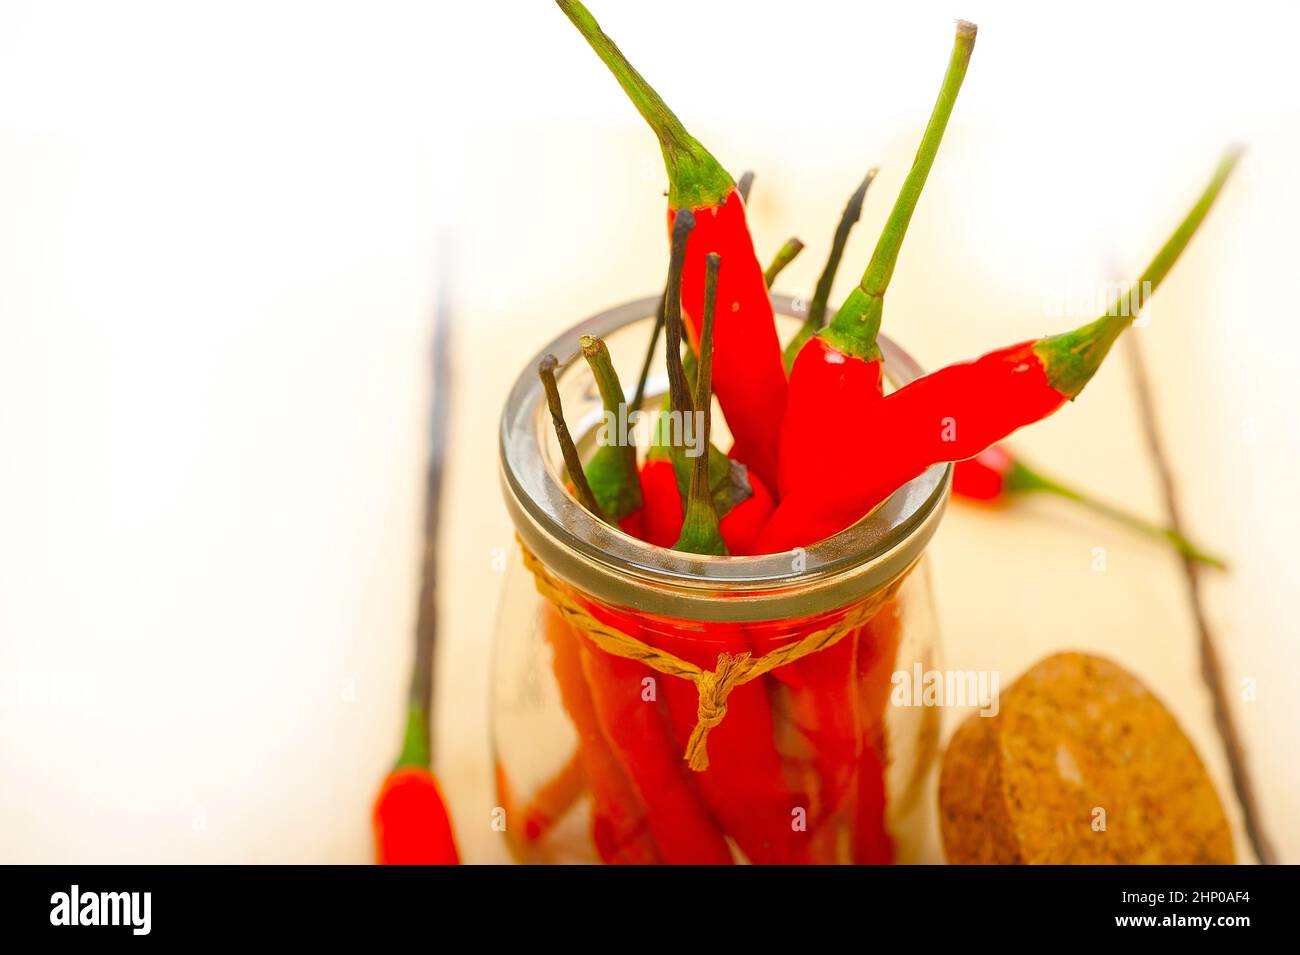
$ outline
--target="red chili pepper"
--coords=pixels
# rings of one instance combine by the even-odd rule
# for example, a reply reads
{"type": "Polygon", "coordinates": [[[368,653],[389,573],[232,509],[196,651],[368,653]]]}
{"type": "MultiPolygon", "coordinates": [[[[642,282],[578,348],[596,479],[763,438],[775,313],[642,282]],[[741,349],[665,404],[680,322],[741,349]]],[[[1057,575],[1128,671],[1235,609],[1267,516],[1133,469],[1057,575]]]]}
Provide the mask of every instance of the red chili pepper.
{"type": "Polygon", "coordinates": [[[413,704],[408,715],[408,724],[403,751],[396,766],[384,781],[373,808],[372,817],[377,862],[384,865],[407,864],[459,864],[459,858],[448,815],[435,778],[429,768],[430,758],[426,710],[413,704]]]}
{"type": "Polygon", "coordinates": [[[728,265],[717,289],[718,317],[716,332],[715,389],[732,434],[747,449],[749,465],[770,488],[776,487],[778,436],[775,424],[783,419],[787,387],[772,305],[746,221],[743,201],[727,171],[686,129],[577,0],[556,1],[604,62],[659,139],[669,179],[669,228],[678,210],[689,209],[695,213],[697,226],[690,238],[683,276],[682,299],[692,339],[698,346],[703,314],[705,258],[718,253],[728,265]]]}
{"type": "Polygon", "coordinates": [[[459,856],[447,811],[433,772],[429,721],[432,702],[432,671],[437,629],[436,598],[438,537],[449,405],[448,394],[449,366],[448,325],[440,314],[434,328],[433,355],[434,362],[431,442],[425,500],[425,544],[415,634],[415,652],[411,673],[403,747],[393,770],[385,777],[370,814],[378,864],[458,864],[459,856]]]}
{"type": "Polygon", "coordinates": [[[684,515],[684,509],[675,471],[671,461],[665,458],[648,458],[641,469],[640,477],[644,502],[644,539],[651,544],[670,549],[680,536],[684,515]]]}
{"type": "MultiPolygon", "coordinates": [[[[703,805],[676,741],[667,701],[646,696],[647,685],[656,687],[676,679],[655,673],[643,664],[609,654],[584,642],[581,646],[583,667],[602,729],[622,767],[647,808],[647,822],[663,862],[670,864],[730,864],[733,860],[722,833],[703,805]]],[[[648,638],[636,617],[587,601],[584,606],[593,616],[645,642],[648,638]]],[[[673,687],[693,694],[693,687],[673,687]]]]}
{"type": "Polygon", "coordinates": [[[1009,450],[1002,445],[995,444],[975,457],[957,464],[953,470],[952,489],[954,496],[963,497],[969,500],[989,503],[1002,502],[1013,492],[1009,480],[1014,461],[1009,450]]]}
{"type": "MultiPolygon", "coordinates": [[[[788,404],[781,431],[780,499],[792,495],[812,501],[821,487],[838,481],[846,466],[841,453],[847,429],[862,442],[856,449],[880,448],[885,455],[892,453],[890,443],[859,427],[866,408],[882,399],[882,368],[876,336],[880,323],[884,296],[908,225],[935,157],[964,76],[974,44],[976,28],[960,20],[944,80],[921,144],[863,278],[829,324],[799,350],[792,367],[788,404]],[[851,408],[854,417],[846,421],[841,409],[851,408]]],[[[857,640],[847,638],[832,646],[773,673],[788,689],[791,722],[808,741],[820,788],[819,813],[810,823],[819,828],[837,828],[853,806],[862,754],[855,655],[857,640]]],[[[848,205],[836,234],[840,249],[872,176],[868,176],[848,205]]],[[[755,548],[758,553],[775,551],[772,529],[786,508],[779,504],[755,548]]],[[[770,652],[774,643],[754,635],[756,652],[770,652]]],[[[821,291],[829,295],[828,280],[821,291]]]]}
{"type": "Polygon", "coordinates": [[[875,437],[860,432],[855,421],[847,420],[837,409],[852,408],[859,414],[882,395],[882,366],[879,357],[866,361],[848,355],[817,334],[801,349],[792,368],[790,397],[782,430],[781,485],[780,496],[784,497],[804,487],[835,480],[844,462],[833,461],[833,455],[847,440],[869,442],[887,452],[875,437]]]}
{"type": "Polygon", "coordinates": [[[645,804],[632,786],[602,729],[582,665],[581,639],[548,603],[543,609],[544,632],[552,648],[552,665],[564,707],[574,725],[585,777],[592,796],[593,840],[602,859],[608,863],[651,864],[660,861],[660,855],[648,828],[645,804]]]}
{"type": "MultiPolygon", "coordinates": [[[[597,726],[636,797],[632,799],[612,792],[609,802],[624,806],[621,811],[607,810],[604,837],[613,855],[645,855],[645,850],[637,845],[638,826],[624,818],[643,805],[645,825],[659,861],[674,864],[730,864],[732,858],[715,826],[701,805],[676,742],[669,711],[671,692],[690,697],[686,702],[694,712],[694,688],[688,685],[676,686],[642,664],[610,655],[578,639],[576,650],[597,726]],[[642,698],[646,679],[667,684],[664,700],[642,698]]],[[[645,641],[638,618],[585,600],[585,607],[593,616],[645,641]]],[[[580,726],[574,705],[567,705],[571,718],[580,726]]],[[[579,734],[588,739],[593,733],[588,727],[579,734]]],[[[606,777],[606,785],[612,789],[617,783],[606,777]]]]}
{"type": "MultiPolygon", "coordinates": [[[[692,775],[707,806],[726,834],[735,841],[748,860],[756,864],[799,864],[809,862],[810,834],[791,826],[793,810],[809,805],[809,796],[790,780],[775,741],[776,731],[768,695],[769,681],[765,677],[737,686],[728,697],[726,718],[711,731],[708,741],[709,769],[692,775]]],[[[648,621],[642,633],[649,642],[704,669],[714,669],[719,652],[747,652],[750,648],[741,626],[709,623],[688,630],[680,621],[648,621]]],[[[661,691],[665,692],[679,750],[683,751],[698,720],[696,689],[682,681],[667,678],[661,681],[661,691]]]]}
{"type": "Polygon", "coordinates": [[[949,64],[929,122],[916,155],[862,279],[836,313],[829,326],[820,330],[798,353],[791,368],[788,406],[781,430],[778,497],[823,484],[845,464],[840,453],[848,429],[887,456],[892,450],[844,418],[844,413],[860,417],[862,408],[881,395],[881,358],[876,339],[881,322],[884,298],[908,227],[936,155],[973,51],[976,27],[959,20],[949,64]]]}
{"type": "Polygon", "coordinates": [[[1115,507],[1042,474],[1014,456],[1005,446],[994,444],[974,457],[956,464],[953,473],[953,494],[968,500],[992,504],[1005,503],[1009,498],[1028,493],[1048,493],[1076,502],[1101,515],[1142,534],[1168,543],[1180,554],[1220,569],[1228,568],[1224,560],[1200,548],[1174,529],[1158,526],[1124,510],[1115,507]]]}
{"type": "Polygon", "coordinates": [[[888,737],[885,724],[901,632],[901,606],[897,598],[887,601],[857,635],[856,667],[858,690],[858,711],[861,752],[857,775],[856,817],[854,828],[854,862],[858,864],[888,864],[893,861],[894,849],[887,823],[887,795],[888,737]]]}
{"type": "MultiPolygon", "coordinates": [[[[756,680],[733,691],[728,702],[728,729],[710,739],[710,767],[696,776],[696,783],[711,812],[750,860],[757,862],[791,862],[805,859],[807,838],[790,827],[791,810],[807,801],[790,789],[776,748],[771,714],[763,684],[756,680]]],[[[670,407],[676,415],[699,418],[698,449],[709,449],[716,298],[722,264],[717,255],[706,259],[706,290],[698,364],[693,388],[681,355],[682,318],[673,269],[670,273],[665,325],[670,407]]],[[[647,639],[700,666],[712,670],[720,653],[748,653],[751,649],[739,625],[707,624],[690,631],[670,620],[647,624],[641,631],[647,639]]],[[[714,555],[727,553],[709,481],[710,455],[701,452],[694,460],[681,534],[673,546],[676,550],[714,555]]],[[[698,720],[696,688],[670,679],[663,690],[681,752],[698,720]]],[[[681,212],[673,229],[674,261],[679,261],[690,226],[690,212],[681,212]]],[[[685,448],[674,443],[669,449],[675,464],[685,463],[685,448]]],[[[765,489],[731,510],[730,516],[757,498],[759,506],[768,498],[765,489]]],[[[758,478],[750,476],[754,487],[762,489],[758,478]]]]}
{"type": "Polygon", "coordinates": [[[433,774],[425,767],[408,765],[395,768],[385,780],[373,810],[373,825],[376,841],[377,863],[385,865],[457,865],[460,860],[442,797],[433,774]]]}
{"type": "MultiPolygon", "coordinates": [[[[791,237],[778,251],[764,272],[764,283],[770,288],[778,276],[803,249],[805,245],[796,237],[791,237]]],[[[727,455],[737,461],[748,464],[753,455],[738,441],[734,441],[727,455]]],[[[731,548],[732,554],[750,554],[752,550],[739,551],[731,548]]],[[[749,541],[750,547],[756,540],[756,536],[753,541],[749,541]]],[[[726,533],[724,527],[724,538],[726,533]]]]}
{"type": "MultiPolygon", "coordinates": [[[[856,661],[857,640],[850,634],[831,646],[772,672],[789,690],[789,721],[807,743],[817,781],[816,815],[809,820],[812,832],[852,826],[857,774],[862,750],[859,724],[856,661]]],[[[775,648],[751,636],[756,652],[769,652],[775,648]]],[[[800,629],[800,636],[827,624],[820,620],[816,625],[800,629]]]]}
{"type": "Polygon", "coordinates": [[[1140,306],[1153,294],[1192,238],[1240,156],[1235,148],[1225,155],[1201,197],[1129,292],[1116,301],[1106,315],[1074,331],[1014,345],[924,376],[871,405],[868,420],[862,425],[874,442],[837,443],[842,480],[819,487],[807,485],[794,490],[779,504],[760,541],[761,550],[774,552],[810,544],[849,527],[900,486],[933,464],[970,458],[1024,426],[1045,418],[1081,392],[1124,329],[1135,319],[1140,306]],[[875,455],[873,444],[889,449],[887,454],[875,455]]]}
{"type": "Polygon", "coordinates": [[[719,525],[722,538],[729,553],[734,556],[748,556],[760,553],[757,549],[762,532],[775,509],[776,504],[771,494],[755,473],[751,472],[747,475],[751,493],[749,497],[735,505],[720,518],[719,525]]]}
{"type": "MultiPolygon", "coordinates": [[[[640,474],[644,505],[644,521],[641,538],[657,546],[671,548],[680,536],[684,517],[684,509],[676,473],[671,461],[666,458],[649,457],[643,465],[640,474]]],[[[760,480],[752,472],[747,475],[751,495],[731,508],[719,518],[719,528],[728,552],[734,556],[755,555],[759,538],[775,507],[775,501],[760,480]]]]}
{"type": "MultiPolygon", "coordinates": [[[[580,645],[581,662],[598,722],[623,770],[646,808],[646,820],[662,861],[675,864],[698,863],[728,864],[732,857],[722,836],[700,802],[675,745],[665,703],[642,696],[645,679],[658,680],[658,676],[643,664],[608,654],[583,641],[580,645]]],[[[607,519],[592,489],[566,423],[554,373],[558,363],[554,356],[546,355],[538,366],[554,428],[576,496],[596,517],[607,519]]],[[[589,612],[630,634],[640,635],[640,625],[634,617],[584,600],[589,612]]],[[[672,335],[674,310],[680,327],[680,310],[670,307],[668,327],[672,335]]]]}
{"type": "Polygon", "coordinates": [[[587,789],[587,782],[581,752],[575,752],[559,771],[538,789],[523,810],[523,826],[525,839],[532,842],[540,840],[571,810],[587,789]]]}

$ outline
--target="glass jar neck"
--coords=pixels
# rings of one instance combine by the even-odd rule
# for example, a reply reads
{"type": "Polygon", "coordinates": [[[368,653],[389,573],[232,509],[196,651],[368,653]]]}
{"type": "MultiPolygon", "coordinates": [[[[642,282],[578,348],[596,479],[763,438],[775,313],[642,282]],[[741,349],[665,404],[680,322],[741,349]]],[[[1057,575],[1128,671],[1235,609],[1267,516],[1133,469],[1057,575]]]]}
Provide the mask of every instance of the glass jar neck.
{"type": "MultiPolygon", "coordinates": [[[[576,438],[595,420],[581,405],[596,393],[587,364],[576,360],[581,335],[600,335],[614,351],[620,338],[644,350],[658,300],[653,295],[601,313],[572,328],[547,345],[519,377],[504,408],[501,435],[501,477],[506,502],[522,545],[559,579],[584,592],[612,604],[690,620],[729,622],[750,622],[796,617],[848,605],[888,586],[915,564],[938,525],[947,500],[951,466],[938,464],[898,490],[867,517],[839,534],[804,549],[754,557],[711,557],[676,552],[640,541],[596,519],[570,496],[562,482],[562,464],[546,413],[541,386],[532,368],[548,352],[566,359],[559,381],[576,438]]],[[[882,336],[886,378],[897,388],[919,376],[920,369],[907,354],[882,336]]],[[[791,299],[773,295],[777,314],[802,320],[791,299]]],[[[648,388],[647,408],[658,406],[658,395],[648,388]]]]}

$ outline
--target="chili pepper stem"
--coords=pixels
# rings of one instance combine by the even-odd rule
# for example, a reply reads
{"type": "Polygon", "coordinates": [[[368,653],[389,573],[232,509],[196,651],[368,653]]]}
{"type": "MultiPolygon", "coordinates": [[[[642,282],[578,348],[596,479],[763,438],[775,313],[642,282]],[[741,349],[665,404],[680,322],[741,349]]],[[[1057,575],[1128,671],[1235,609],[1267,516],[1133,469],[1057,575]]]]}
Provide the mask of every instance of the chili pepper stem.
{"type": "Polygon", "coordinates": [[[1117,338],[1137,317],[1140,309],[1157,289],[1192,239],[1242,155],[1242,146],[1232,146],[1224,153],[1211,179],[1195,204],[1131,288],[1116,299],[1105,315],[1079,329],[1042,339],[1034,348],[1045,366],[1051,386],[1073,400],[1095,373],[1117,338]]]}
{"type": "Polygon", "coordinates": [[[695,223],[694,214],[688,209],[679,209],[674,217],[671,235],[670,267],[666,299],[667,303],[665,327],[666,339],[666,357],[669,387],[670,407],[681,412],[693,409],[692,389],[682,363],[681,348],[683,337],[683,327],[681,301],[682,268],[684,263],[687,241],[695,223]]]}
{"type": "Polygon", "coordinates": [[[577,0],[557,0],[558,5],[613,74],[631,101],[655,133],[660,143],[670,182],[669,199],[674,208],[693,208],[720,203],[734,187],[731,177],[708,151],[690,134],[659,96],[631,64],[615,44],[601,29],[593,15],[577,0]]]}
{"type": "Polygon", "coordinates": [[[805,342],[822,329],[834,279],[837,273],[850,232],[860,218],[867,190],[878,173],[878,167],[872,167],[846,204],[836,228],[827,262],[818,280],[805,322],[784,349],[783,360],[788,374],[796,356],[805,342]]]}
{"type": "Polygon", "coordinates": [[[621,424],[627,420],[625,395],[605,343],[597,336],[581,336],[580,347],[595,378],[607,418],[613,416],[614,428],[604,428],[611,443],[600,444],[584,469],[594,495],[609,518],[617,522],[642,507],[641,489],[637,471],[637,453],[635,445],[623,431],[621,424]]]}
{"type": "Polygon", "coordinates": [[[408,719],[401,752],[395,765],[396,768],[411,766],[428,769],[431,765],[431,752],[429,728],[429,715],[427,709],[413,701],[408,708],[408,719]]]}
{"type": "MultiPolygon", "coordinates": [[[[734,508],[754,496],[752,478],[746,465],[731,458],[710,442],[708,446],[709,483],[712,491],[715,509],[720,520],[734,508]]],[[[647,456],[647,460],[668,458],[672,464],[675,479],[683,500],[688,499],[694,472],[694,463],[682,455],[672,453],[672,420],[661,414],[657,419],[647,456]]],[[[679,351],[683,371],[690,386],[689,393],[693,404],[699,387],[699,369],[698,360],[689,341],[684,341],[679,351]]],[[[671,394],[665,396],[660,410],[670,412],[673,408],[671,394]]]]}
{"type": "Polygon", "coordinates": [[[693,406],[701,430],[681,535],[673,549],[698,554],[727,555],[727,550],[722,538],[710,485],[709,453],[711,424],[711,382],[713,331],[716,307],[717,280],[720,258],[716,253],[710,253],[706,260],[705,297],[697,381],[693,406]]]}
{"type": "Polygon", "coordinates": [[[1038,492],[1052,494],[1080,504],[1098,514],[1154,539],[1167,541],[1180,554],[1221,570],[1228,570],[1228,565],[1223,559],[1201,549],[1175,530],[1159,526],[1144,519],[1066,485],[1040,473],[1018,460],[1013,460],[1005,479],[1006,490],[1010,493],[1023,493],[1038,492]]]}
{"type": "Polygon", "coordinates": [[[564,418],[563,409],[555,377],[555,371],[559,364],[554,355],[546,355],[539,364],[538,372],[543,385],[549,410],[568,474],[578,499],[589,511],[602,521],[608,520],[600,506],[588,481],[579,455],[564,418]]]}
{"type": "Polygon", "coordinates": [[[755,173],[751,170],[747,170],[742,173],[737,182],[736,189],[744,203],[748,204],[750,194],[755,176],[755,173]]]}
{"type": "Polygon", "coordinates": [[[800,253],[804,248],[804,243],[796,237],[791,237],[781,246],[764,272],[764,283],[770,289],[778,276],[800,253]]]}
{"type": "MultiPolygon", "coordinates": [[[[665,347],[668,370],[669,390],[664,399],[662,410],[688,416],[695,408],[694,394],[698,383],[698,368],[689,342],[684,343],[681,307],[681,277],[687,242],[696,221],[691,210],[677,210],[673,220],[670,262],[664,302],[665,347]]],[[[745,467],[733,461],[710,444],[708,448],[710,485],[714,488],[716,512],[723,514],[752,495],[745,467]]],[[[681,494],[687,498],[694,471],[687,459],[673,448],[671,419],[661,413],[657,419],[647,460],[669,458],[681,494]]]]}
{"type": "Polygon", "coordinates": [[[639,376],[637,385],[631,405],[634,410],[640,411],[642,408],[649,372],[660,336],[662,335],[665,321],[666,301],[666,292],[660,296],[650,340],[639,376]]]}
{"type": "Polygon", "coordinates": [[[974,46],[977,29],[975,25],[965,21],[958,21],[950,61],[933,111],[914,160],[860,282],[837,312],[830,325],[819,333],[833,346],[848,355],[866,360],[878,360],[880,353],[876,341],[882,315],[883,297],[889,285],[906,232],[933,164],[965,75],[974,46]]]}

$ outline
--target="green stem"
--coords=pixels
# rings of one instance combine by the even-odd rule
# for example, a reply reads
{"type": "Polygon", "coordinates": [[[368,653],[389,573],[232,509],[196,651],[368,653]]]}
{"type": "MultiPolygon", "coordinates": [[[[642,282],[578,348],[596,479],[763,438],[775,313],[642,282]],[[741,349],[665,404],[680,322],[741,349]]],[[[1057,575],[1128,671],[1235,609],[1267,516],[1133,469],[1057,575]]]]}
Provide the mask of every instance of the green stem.
{"type": "Polygon", "coordinates": [[[1042,361],[1051,386],[1071,399],[1077,396],[1095,373],[1117,338],[1134,320],[1189,244],[1240,158],[1243,149],[1235,145],[1224,153],[1211,179],[1195,204],[1131,288],[1119,296],[1103,316],[1079,329],[1042,339],[1034,349],[1042,361]]]}
{"type": "Polygon", "coordinates": [[[669,201],[674,208],[697,208],[721,204],[734,187],[731,177],[708,151],[691,135],[654,90],[630,63],[582,3],[577,0],[556,0],[559,6],[609,69],[659,140],[670,182],[669,201]]]}
{"type": "Polygon", "coordinates": [[[538,372],[543,385],[554,429],[562,452],[569,478],[572,482],[578,500],[594,515],[601,520],[608,521],[600,506],[588,481],[579,455],[564,418],[563,409],[554,372],[559,364],[554,355],[546,355],[539,364],[538,372]]]}
{"type": "Polygon", "coordinates": [[[1096,513],[1149,537],[1167,542],[1180,554],[1221,570],[1228,570],[1226,562],[1221,558],[1201,549],[1175,530],[1160,526],[1061,483],[1036,471],[1019,460],[1014,460],[1005,478],[1005,488],[1010,493],[1040,492],[1053,494],[1080,504],[1096,513]]]}
{"type": "Polygon", "coordinates": [[[618,521],[642,507],[642,496],[637,466],[637,452],[627,428],[628,416],[625,396],[605,343],[598,337],[582,336],[580,343],[583,354],[591,369],[601,396],[607,424],[604,430],[611,442],[599,445],[584,469],[594,495],[604,513],[612,520],[618,521]],[[613,427],[608,427],[611,416],[613,427]]]}
{"type": "Polygon", "coordinates": [[[408,710],[408,719],[402,748],[396,764],[397,767],[413,766],[427,769],[431,767],[431,753],[428,723],[429,719],[427,710],[422,706],[412,702],[408,710]]]}
{"type": "Polygon", "coordinates": [[[860,282],[837,312],[829,326],[820,333],[829,343],[846,354],[869,361],[878,359],[880,354],[876,340],[882,317],[884,295],[890,282],[902,243],[935,158],[967,69],[976,38],[976,25],[958,20],[951,58],[934,109],[911,167],[860,282]]]}
{"type": "Polygon", "coordinates": [[[868,172],[845,206],[836,228],[830,253],[826,264],[819,278],[807,317],[803,324],[784,350],[783,359],[788,374],[802,346],[822,328],[833,283],[851,231],[860,218],[867,190],[879,170],[874,166],[868,172]]]}
{"type": "Polygon", "coordinates": [[[765,285],[770,289],[778,275],[800,254],[804,247],[803,242],[796,237],[791,237],[780,248],[764,272],[765,285]]]}
{"type": "Polygon", "coordinates": [[[715,252],[706,257],[705,296],[702,323],[698,376],[695,403],[699,413],[701,433],[680,537],[674,546],[675,550],[699,554],[726,555],[727,549],[722,539],[710,484],[709,454],[711,425],[711,379],[713,330],[716,307],[717,281],[720,258],[715,252]]]}

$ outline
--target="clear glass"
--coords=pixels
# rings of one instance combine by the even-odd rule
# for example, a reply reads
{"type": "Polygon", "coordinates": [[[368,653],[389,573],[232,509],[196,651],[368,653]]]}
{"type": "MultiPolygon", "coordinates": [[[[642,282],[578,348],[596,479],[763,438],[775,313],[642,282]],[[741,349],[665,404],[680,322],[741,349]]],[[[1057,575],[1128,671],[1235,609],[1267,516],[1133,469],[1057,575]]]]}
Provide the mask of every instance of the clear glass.
{"type": "MultiPolygon", "coordinates": [[[[506,575],[495,638],[492,712],[495,770],[508,841],[518,861],[543,863],[642,862],[876,863],[920,861],[931,829],[929,787],[938,746],[938,710],[889,704],[895,672],[937,668],[938,636],[923,553],[946,504],[951,469],[940,465],[908,484],[857,525],[804,551],[759,557],[719,558],[682,554],[645,544],[593,519],[564,491],[563,466],[532,366],[523,371],[503,410],[500,476],[519,540],[506,575]],[[543,588],[590,619],[708,672],[717,669],[720,654],[759,656],[829,630],[838,637],[829,645],[732,689],[722,718],[707,736],[708,767],[692,769],[684,756],[699,715],[696,683],[602,649],[543,595],[522,556],[525,547],[545,576],[543,588]]],[[[580,334],[600,334],[621,369],[638,369],[651,330],[654,297],[604,312],[570,330],[543,349],[566,361],[559,382],[569,424],[580,447],[589,446],[601,414],[599,395],[584,362],[576,359],[580,334]]],[[[882,340],[887,378],[895,388],[920,373],[908,355],[882,340]]],[[[662,371],[649,381],[645,408],[655,408],[666,384],[662,371]]],[[[790,326],[802,317],[794,302],[777,295],[777,310],[790,326]]]]}

